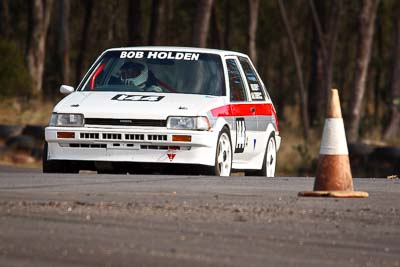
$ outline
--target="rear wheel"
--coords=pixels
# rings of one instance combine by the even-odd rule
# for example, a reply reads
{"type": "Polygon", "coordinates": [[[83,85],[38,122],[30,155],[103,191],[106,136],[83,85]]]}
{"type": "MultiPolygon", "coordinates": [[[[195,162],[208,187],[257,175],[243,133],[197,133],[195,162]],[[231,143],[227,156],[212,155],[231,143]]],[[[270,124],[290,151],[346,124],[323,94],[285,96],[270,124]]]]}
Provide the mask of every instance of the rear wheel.
{"type": "Polygon", "coordinates": [[[262,169],[257,171],[250,171],[245,174],[249,173],[250,175],[261,176],[270,177],[274,177],[275,175],[276,163],[277,154],[276,147],[276,143],[275,139],[274,134],[271,134],[268,140],[263,162],[262,169]]]}
{"type": "Polygon", "coordinates": [[[268,177],[274,177],[275,173],[276,165],[276,159],[277,155],[276,148],[276,142],[274,136],[270,136],[267,146],[266,153],[264,160],[263,168],[265,168],[265,176],[268,177]]]}
{"type": "Polygon", "coordinates": [[[230,176],[231,172],[232,164],[232,149],[231,142],[228,130],[225,127],[220,133],[218,139],[215,160],[215,165],[213,169],[213,174],[217,176],[230,176]]]}

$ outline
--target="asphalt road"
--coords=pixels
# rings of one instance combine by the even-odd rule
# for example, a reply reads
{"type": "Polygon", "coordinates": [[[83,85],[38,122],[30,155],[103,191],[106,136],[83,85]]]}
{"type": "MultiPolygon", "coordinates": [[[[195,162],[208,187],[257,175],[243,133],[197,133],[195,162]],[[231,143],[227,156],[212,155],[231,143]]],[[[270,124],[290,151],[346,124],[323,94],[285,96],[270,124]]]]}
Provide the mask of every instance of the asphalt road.
{"type": "Polygon", "coordinates": [[[23,173],[7,172],[3,169],[0,175],[0,266],[212,266],[400,266],[400,181],[384,179],[354,179],[356,189],[370,192],[370,198],[364,199],[297,198],[297,191],[310,190],[313,185],[313,178],[295,178],[229,177],[225,178],[198,176],[150,176],[81,174],[77,175],[44,175],[40,173],[23,173]]]}

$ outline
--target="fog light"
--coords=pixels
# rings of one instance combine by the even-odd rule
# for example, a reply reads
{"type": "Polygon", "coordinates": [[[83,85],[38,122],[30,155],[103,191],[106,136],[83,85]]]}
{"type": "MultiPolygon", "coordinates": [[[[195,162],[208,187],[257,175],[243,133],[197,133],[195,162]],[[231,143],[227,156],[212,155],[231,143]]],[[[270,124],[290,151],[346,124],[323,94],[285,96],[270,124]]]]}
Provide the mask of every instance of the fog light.
{"type": "Polygon", "coordinates": [[[191,142],[191,136],[189,135],[172,135],[172,141],[181,142],[191,142]]]}
{"type": "Polygon", "coordinates": [[[75,133],[73,132],[57,132],[57,138],[75,138],[75,133]]]}

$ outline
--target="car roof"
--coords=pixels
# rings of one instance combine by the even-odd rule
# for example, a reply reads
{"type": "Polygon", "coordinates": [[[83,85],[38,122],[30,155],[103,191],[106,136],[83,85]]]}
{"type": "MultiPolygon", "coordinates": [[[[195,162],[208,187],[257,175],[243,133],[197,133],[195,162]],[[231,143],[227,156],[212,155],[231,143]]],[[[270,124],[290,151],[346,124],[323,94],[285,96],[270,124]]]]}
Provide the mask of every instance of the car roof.
{"type": "Polygon", "coordinates": [[[204,53],[208,53],[217,54],[223,56],[230,56],[228,55],[239,56],[248,57],[247,55],[239,52],[236,52],[227,50],[223,50],[206,48],[190,47],[168,46],[135,46],[133,47],[127,47],[111,48],[106,50],[105,52],[110,51],[117,51],[132,50],[153,51],[170,51],[183,52],[204,53]]]}

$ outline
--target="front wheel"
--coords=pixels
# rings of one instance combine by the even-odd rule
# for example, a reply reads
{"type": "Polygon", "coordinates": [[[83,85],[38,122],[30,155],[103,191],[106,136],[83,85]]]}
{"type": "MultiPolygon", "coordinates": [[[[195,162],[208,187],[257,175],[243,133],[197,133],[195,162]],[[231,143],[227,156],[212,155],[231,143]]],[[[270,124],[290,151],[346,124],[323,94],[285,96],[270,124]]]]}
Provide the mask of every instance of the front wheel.
{"type": "Polygon", "coordinates": [[[225,127],[220,133],[218,139],[216,151],[215,161],[215,165],[212,170],[212,174],[218,176],[230,176],[231,172],[232,164],[232,149],[231,142],[228,130],[225,127]]]}
{"type": "Polygon", "coordinates": [[[43,150],[42,165],[42,169],[43,173],[78,173],[79,169],[68,161],[56,160],[49,160],[47,159],[48,153],[48,144],[49,143],[45,142],[43,150]]]}

